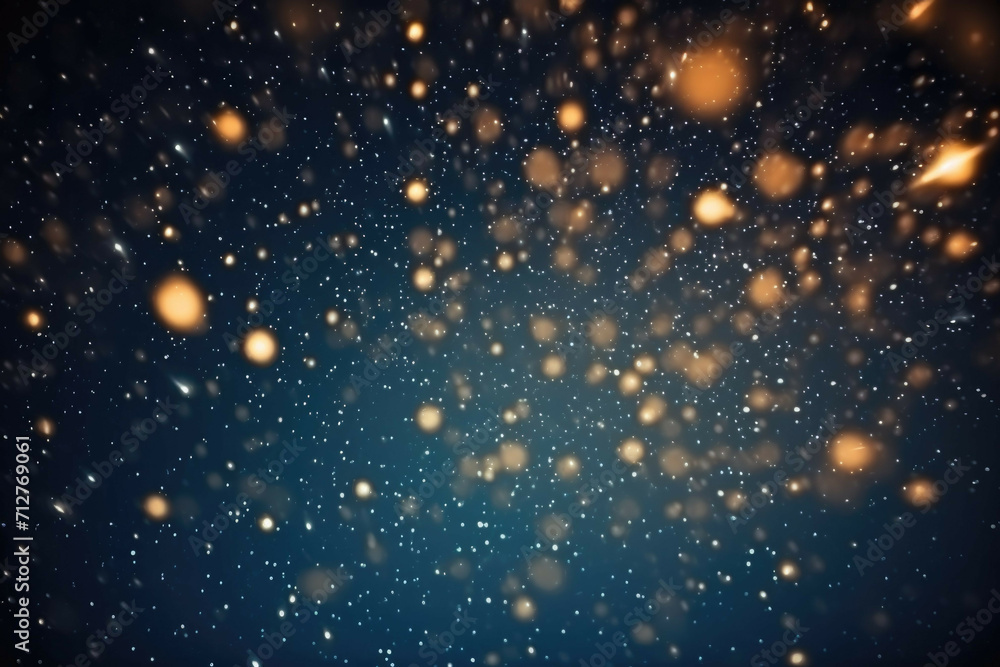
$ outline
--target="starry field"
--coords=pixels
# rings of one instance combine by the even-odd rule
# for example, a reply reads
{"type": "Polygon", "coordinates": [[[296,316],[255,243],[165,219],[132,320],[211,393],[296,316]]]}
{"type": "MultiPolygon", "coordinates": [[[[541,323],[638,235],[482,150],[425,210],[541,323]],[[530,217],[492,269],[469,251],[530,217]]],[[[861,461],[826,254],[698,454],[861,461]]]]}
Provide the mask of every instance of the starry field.
{"type": "Polygon", "coordinates": [[[338,0],[119,2],[45,0],[4,5],[0,103],[3,480],[3,665],[290,665],[752,665],[996,665],[1000,656],[998,428],[1000,159],[1000,9],[995,2],[681,2],[566,0],[345,2],[338,0]]]}

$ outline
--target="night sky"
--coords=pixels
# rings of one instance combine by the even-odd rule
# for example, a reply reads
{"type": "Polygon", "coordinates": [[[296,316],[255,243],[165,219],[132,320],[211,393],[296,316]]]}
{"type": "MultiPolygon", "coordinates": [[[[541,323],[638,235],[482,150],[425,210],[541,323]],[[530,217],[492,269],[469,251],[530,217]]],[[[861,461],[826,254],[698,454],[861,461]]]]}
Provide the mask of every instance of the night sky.
{"type": "Polygon", "coordinates": [[[591,665],[994,665],[1000,658],[999,504],[1000,288],[1000,9],[995,2],[660,2],[572,0],[342,2],[338,0],[123,2],[45,0],[5,5],[0,73],[0,294],[3,414],[3,665],[591,665]]]}

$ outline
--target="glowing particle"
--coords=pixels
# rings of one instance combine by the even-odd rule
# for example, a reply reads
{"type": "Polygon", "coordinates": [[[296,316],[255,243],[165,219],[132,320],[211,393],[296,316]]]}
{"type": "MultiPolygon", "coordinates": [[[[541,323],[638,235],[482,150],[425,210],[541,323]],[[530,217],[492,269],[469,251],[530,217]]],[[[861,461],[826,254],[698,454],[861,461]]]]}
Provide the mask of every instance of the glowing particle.
{"type": "Polygon", "coordinates": [[[170,505],[166,498],[158,494],[151,494],[145,498],[143,505],[143,509],[148,517],[156,521],[163,521],[169,516],[170,510],[170,505]]]}
{"type": "Polygon", "coordinates": [[[45,318],[43,314],[39,309],[31,308],[26,311],[23,317],[23,322],[28,329],[35,331],[40,330],[45,324],[45,318]]]}
{"type": "Polygon", "coordinates": [[[406,29],[406,37],[410,42],[415,43],[420,42],[423,38],[425,34],[425,30],[422,23],[416,21],[409,24],[406,29]]]}
{"type": "Polygon", "coordinates": [[[409,202],[414,205],[421,205],[426,201],[429,195],[429,190],[426,181],[420,179],[416,179],[409,182],[406,187],[406,197],[409,202]]]}
{"type": "Polygon", "coordinates": [[[418,409],[416,413],[416,421],[419,428],[426,433],[433,433],[438,431],[441,427],[443,423],[443,412],[439,406],[431,404],[423,404],[418,409]]]}
{"type": "Polygon", "coordinates": [[[617,451],[618,457],[623,461],[630,464],[636,464],[645,456],[645,447],[640,439],[634,438],[628,438],[619,445],[617,451]]]}
{"type": "Polygon", "coordinates": [[[985,149],[985,145],[971,146],[955,142],[944,145],[938,156],[915,182],[916,187],[932,184],[938,184],[947,187],[959,187],[965,185],[974,178],[977,166],[977,159],[985,149]]]}
{"type": "Polygon", "coordinates": [[[537,612],[536,606],[532,599],[526,596],[520,596],[512,603],[512,615],[518,620],[526,622],[534,619],[537,612]]]}
{"type": "Polygon", "coordinates": [[[371,483],[368,480],[360,479],[355,482],[354,489],[355,496],[360,500],[367,500],[374,496],[374,489],[371,483]]]}
{"type": "Polygon", "coordinates": [[[413,285],[418,291],[427,292],[433,289],[435,285],[435,275],[433,269],[425,266],[419,266],[414,272],[412,278],[413,285]]]}
{"type": "Polygon", "coordinates": [[[212,119],[212,126],[218,139],[227,145],[234,146],[239,144],[245,140],[247,133],[247,124],[243,116],[233,109],[227,108],[216,114],[212,119]]]}
{"type": "Polygon", "coordinates": [[[582,104],[576,100],[567,100],[558,107],[556,113],[556,119],[558,127],[565,133],[570,134],[578,132],[583,126],[585,122],[586,116],[585,110],[582,104]]]}
{"type": "Polygon", "coordinates": [[[851,471],[859,471],[871,465],[875,460],[876,445],[869,437],[858,431],[845,431],[834,436],[830,445],[830,458],[838,470],[851,471]]]}
{"type": "Polygon", "coordinates": [[[798,579],[800,571],[798,565],[791,561],[786,560],[781,563],[778,569],[779,573],[782,578],[790,581],[794,581],[798,579]]]}
{"type": "Polygon", "coordinates": [[[272,330],[264,327],[254,329],[248,333],[243,342],[243,352],[246,359],[255,365],[263,367],[271,365],[276,360],[279,350],[279,346],[277,338],[272,330]]]}
{"type": "Polygon", "coordinates": [[[706,226],[714,227],[727,222],[733,218],[736,212],[735,206],[722,190],[705,190],[696,197],[692,207],[693,215],[698,222],[706,226]]]}
{"type": "Polygon", "coordinates": [[[581,468],[581,464],[579,459],[573,455],[567,455],[558,459],[556,463],[556,472],[559,477],[565,480],[575,479],[580,474],[581,468]]]}
{"type": "Polygon", "coordinates": [[[164,327],[173,332],[184,334],[201,333],[206,327],[206,300],[200,288],[186,274],[174,273],[160,280],[152,290],[151,300],[155,317],[164,327]]]}

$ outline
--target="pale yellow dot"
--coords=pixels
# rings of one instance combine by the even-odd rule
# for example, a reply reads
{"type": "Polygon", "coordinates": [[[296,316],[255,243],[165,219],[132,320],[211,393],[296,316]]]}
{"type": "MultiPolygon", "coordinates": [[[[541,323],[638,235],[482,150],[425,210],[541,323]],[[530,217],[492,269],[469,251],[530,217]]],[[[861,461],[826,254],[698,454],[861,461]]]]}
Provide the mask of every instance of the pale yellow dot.
{"type": "Polygon", "coordinates": [[[585,122],[585,110],[582,104],[576,100],[567,100],[560,105],[556,112],[556,118],[559,128],[566,133],[576,133],[582,128],[585,122]]]}
{"type": "Polygon", "coordinates": [[[205,326],[206,300],[199,287],[186,274],[174,273],[164,278],[153,288],[151,298],[154,314],[162,325],[173,332],[186,334],[203,332],[205,326]]]}
{"type": "Polygon", "coordinates": [[[248,333],[243,343],[243,352],[247,360],[254,364],[262,367],[270,365],[277,359],[279,348],[277,338],[269,328],[257,328],[248,333]]]}
{"type": "Polygon", "coordinates": [[[633,395],[638,394],[641,389],[643,381],[641,375],[637,372],[632,370],[628,370],[621,374],[619,381],[619,390],[624,395],[633,395]]]}
{"type": "Polygon", "coordinates": [[[716,119],[721,118],[734,109],[740,102],[749,88],[748,72],[744,60],[735,49],[713,48],[684,54],[684,61],[679,69],[669,68],[670,75],[675,75],[671,83],[680,106],[695,117],[716,119]]]}
{"type": "Polygon", "coordinates": [[[567,455],[558,459],[556,465],[556,471],[559,477],[565,480],[569,480],[574,479],[579,476],[581,469],[581,464],[579,459],[573,455],[567,455]]]}
{"type": "Polygon", "coordinates": [[[606,367],[602,364],[594,361],[587,369],[585,378],[588,384],[595,385],[600,383],[606,378],[608,371],[606,367]]]}
{"type": "Polygon", "coordinates": [[[618,448],[617,453],[620,459],[625,462],[631,464],[636,464],[645,456],[645,448],[642,442],[636,438],[628,438],[621,443],[618,448]]]}
{"type": "Polygon", "coordinates": [[[639,407],[637,417],[639,422],[643,425],[652,425],[659,421],[664,415],[666,411],[666,402],[660,397],[655,395],[644,398],[639,407]]]}
{"type": "Polygon", "coordinates": [[[35,424],[35,430],[41,435],[47,439],[50,439],[55,434],[56,428],[56,424],[51,418],[42,416],[38,418],[35,424]]]}
{"type": "Polygon", "coordinates": [[[423,404],[418,409],[416,415],[417,426],[426,433],[433,433],[438,431],[441,427],[443,423],[443,412],[439,406],[432,404],[423,404]]]}
{"type": "Polygon", "coordinates": [[[960,260],[966,259],[971,256],[978,245],[978,240],[971,234],[964,230],[958,230],[949,235],[944,247],[946,255],[951,259],[960,260]]]}
{"type": "Polygon", "coordinates": [[[415,21],[408,26],[406,30],[406,36],[409,41],[415,43],[420,41],[424,38],[425,30],[423,24],[415,21]]]}
{"type": "Polygon", "coordinates": [[[535,604],[532,599],[526,596],[519,596],[513,603],[512,608],[512,612],[515,618],[521,621],[530,621],[534,619],[537,613],[537,609],[535,604]]]}
{"type": "Polygon", "coordinates": [[[517,263],[514,255],[507,251],[502,251],[497,255],[496,262],[497,267],[502,271],[507,272],[513,269],[517,263]]]}
{"type": "Polygon", "coordinates": [[[429,191],[426,181],[419,179],[408,182],[406,189],[406,197],[409,202],[414,205],[421,205],[426,201],[429,195],[429,191]]]}
{"type": "Polygon", "coordinates": [[[213,129],[217,137],[224,143],[231,146],[239,144],[246,138],[247,132],[247,124],[243,116],[234,110],[227,108],[215,115],[212,120],[213,129]]]}
{"type": "Polygon", "coordinates": [[[558,328],[555,320],[549,317],[541,315],[532,315],[529,320],[531,334],[534,340],[540,343],[548,343],[554,341],[558,334],[558,328]]]}
{"type": "Polygon", "coordinates": [[[264,532],[272,532],[275,527],[275,522],[273,518],[266,514],[263,514],[258,520],[258,527],[264,532]]]}
{"type": "Polygon", "coordinates": [[[618,336],[618,327],[616,321],[610,317],[602,314],[595,317],[590,322],[591,326],[590,330],[587,334],[588,338],[592,344],[599,348],[606,349],[612,348],[616,343],[618,336]]]}
{"type": "Polygon", "coordinates": [[[783,561],[779,566],[779,572],[782,578],[790,581],[794,581],[798,579],[800,571],[798,565],[791,561],[783,561]]]}
{"type": "Polygon", "coordinates": [[[500,449],[500,460],[505,469],[509,472],[518,472],[523,470],[527,465],[529,459],[528,450],[523,444],[516,442],[506,442],[501,444],[500,449]]]}
{"type": "Polygon", "coordinates": [[[557,353],[550,353],[543,358],[542,363],[542,374],[551,379],[555,379],[564,375],[566,369],[564,360],[557,353]]]}
{"type": "Polygon", "coordinates": [[[790,197],[801,187],[806,175],[806,166],[802,161],[789,153],[779,151],[764,156],[757,164],[752,177],[756,186],[766,198],[773,200],[781,200],[790,197]]]}
{"type": "Polygon", "coordinates": [[[158,521],[163,521],[169,516],[170,510],[170,506],[166,498],[158,494],[151,494],[145,498],[143,505],[143,509],[149,518],[158,521]]]}
{"type": "Polygon", "coordinates": [[[652,373],[656,370],[656,361],[654,356],[648,353],[644,353],[634,358],[633,362],[633,366],[636,371],[643,375],[648,375],[652,373]]]}
{"type": "Polygon", "coordinates": [[[936,496],[932,482],[924,477],[910,482],[904,487],[906,498],[912,505],[925,505],[935,500],[936,496]]]}
{"type": "Polygon", "coordinates": [[[757,273],[752,277],[747,286],[747,292],[750,303],[760,309],[774,308],[785,301],[784,280],[780,270],[770,267],[757,273]]]}
{"type": "Polygon", "coordinates": [[[533,584],[543,590],[551,592],[557,590],[563,585],[565,578],[565,572],[563,566],[552,558],[542,556],[537,558],[533,558],[531,563],[528,566],[528,574],[533,584]]]}
{"type": "Polygon", "coordinates": [[[435,273],[430,267],[420,266],[414,271],[412,279],[414,287],[419,291],[423,292],[427,292],[433,289],[435,285],[435,273]]]}
{"type": "Polygon", "coordinates": [[[40,310],[34,309],[29,309],[24,316],[24,323],[29,329],[36,330],[41,329],[45,322],[44,316],[40,310]]]}
{"type": "Polygon", "coordinates": [[[374,489],[371,483],[368,480],[360,479],[355,482],[354,491],[356,497],[361,500],[366,500],[371,498],[374,494],[374,489]]]}
{"type": "Polygon", "coordinates": [[[693,213],[697,221],[706,226],[714,227],[727,222],[733,218],[736,212],[735,206],[722,190],[706,190],[699,194],[693,204],[693,213]]]}
{"type": "Polygon", "coordinates": [[[830,457],[838,470],[859,471],[871,465],[875,459],[876,451],[876,444],[867,436],[859,431],[845,431],[835,436],[830,446],[830,457]]]}

